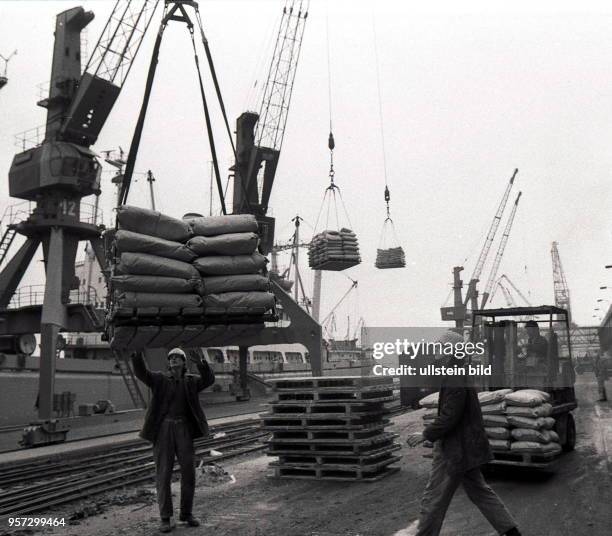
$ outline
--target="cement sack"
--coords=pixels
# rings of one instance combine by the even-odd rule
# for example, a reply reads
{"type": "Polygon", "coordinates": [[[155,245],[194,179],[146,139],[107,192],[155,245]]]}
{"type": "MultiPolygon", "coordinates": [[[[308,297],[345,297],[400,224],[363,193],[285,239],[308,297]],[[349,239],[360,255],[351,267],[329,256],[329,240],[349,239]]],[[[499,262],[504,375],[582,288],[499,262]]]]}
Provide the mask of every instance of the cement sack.
{"type": "Polygon", "coordinates": [[[483,415],[487,414],[488,415],[502,415],[505,413],[506,405],[504,401],[498,403],[481,406],[481,411],[483,415]]]}
{"type": "Polygon", "coordinates": [[[229,292],[246,292],[257,291],[268,292],[270,289],[270,282],[268,277],[262,275],[252,274],[247,274],[243,275],[234,275],[206,277],[202,279],[204,290],[204,294],[215,294],[229,292]]]}
{"type": "Polygon", "coordinates": [[[175,242],[156,237],[125,230],[118,230],[115,235],[115,246],[119,254],[124,252],[141,253],[145,253],[190,263],[197,258],[197,255],[185,245],[179,242],[175,242]]]}
{"type": "Polygon", "coordinates": [[[496,439],[489,439],[489,444],[492,449],[498,451],[506,451],[510,450],[511,446],[511,444],[509,440],[496,439]]]}
{"type": "Polygon", "coordinates": [[[507,406],[506,411],[506,415],[511,416],[517,416],[533,418],[546,417],[550,417],[552,410],[552,406],[547,403],[541,405],[536,407],[514,406],[507,406]]]}
{"type": "Polygon", "coordinates": [[[188,222],[165,215],[153,210],[137,207],[124,205],[117,209],[118,228],[143,234],[157,237],[176,242],[185,242],[191,237],[191,231],[188,222]]]}
{"type": "Polygon", "coordinates": [[[533,389],[524,389],[507,394],[505,398],[508,405],[534,407],[550,401],[550,394],[545,392],[533,389]]]}
{"type": "Polygon", "coordinates": [[[115,270],[115,273],[120,275],[125,274],[158,276],[165,277],[176,277],[184,279],[190,279],[199,278],[199,273],[193,265],[178,260],[165,258],[153,255],[142,253],[131,253],[127,252],[121,254],[120,258],[115,270]]]}
{"type": "Polygon", "coordinates": [[[507,417],[503,415],[489,415],[483,414],[483,420],[485,427],[508,427],[509,425],[507,417]]]}
{"type": "Polygon", "coordinates": [[[204,296],[203,301],[205,309],[205,314],[263,314],[273,308],[275,304],[275,300],[274,295],[268,292],[229,292],[218,294],[212,294],[204,296]]]}
{"type": "Polygon", "coordinates": [[[511,437],[509,428],[504,427],[485,427],[485,431],[487,435],[490,439],[496,439],[507,440],[511,437]]]}
{"type": "Polygon", "coordinates": [[[536,442],[520,441],[511,442],[511,451],[518,453],[543,454],[556,454],[561,453],[562,449],[559,443],[555,442],[544,444],[536,442]]]}
{"type": "Polygon", "coordinates": [[[233,233],[258,233],[258,227],[257,221],[254,215],[246,214],[241,214],[237,215],[229,215],[187,218],[186,221],[189,225],[191,232],[194,236],[214,236],[233,233]]]}
{"type": "Polygon", "coordinates": [[[113,288],[124,291],[154,293],[171,293],[175,294],[184,293],[188,294],[193,293],[202,294],[203,290],[202,280],[198,277],[190,280],[173,277],[165,277],[142,275],[118,275],[111,278],[113,288]]]}
{"type": "Polygon", "coordinates": [[[201,274],[206,275],[228,275],[251,274],[257,274],[266,266],[267,260],[264,256],[257,252],[250,255],[224,256],[218,256],[200,257],[194,261],[194,265],[201,274]]]}
{"type": "Polygon", "coordinates": [[[196,236],[190,239],[187,243],[188,248],[194,252],[196,257],[216,255],[228,255],[232,256],[239,255],[249,255],[257,249],[258,241],[259,240],[257,234],[251,232],[249,233],[233,233],[214,236],[196,236]]]}
{"type": "Polygon", "coordinates": [[[479,391],[478,396],[479,402],[481,406],[492,404],[496,404],[504,401],[505,395],[512,392],[512,389],[499,389],[501,390],[480,392],[479,391]]]}
{"type": "Polygon", "coordinates": [[[190,307],[201,307],[202,303],[202,299],[199,295],[193,294],[169,294],[153,293],[123,292],[120,291],[115,293],[115,301],[118,307],[131,308],[160,307],[175,307],[179,308],[190,307]]]}
{"type": "Polygon", "coordinates": [[[538,430],[546,429],[548,430],[553,428],[555,424],[555,419],[552,417],[547,417],[533,418],[510,415],[508,419],[509,424],[517,428],[529,429],[538,430]]]}
{"type": "Polygon", "coordinates": [[[419,401],[419,405],[422,407],[429,408],[437,408],[439,399],[439,392],[437,392],[426,396],[419,401]]]}
{"type": "Polygon", "coordinates": [[[512,438],[517,441],[524,441],[544,443],[550,443],[551,441],[558,442],[559,438],[555,431],[549,430],[538,430],[530,429],[516,428],[511,430],[512,438]]]}

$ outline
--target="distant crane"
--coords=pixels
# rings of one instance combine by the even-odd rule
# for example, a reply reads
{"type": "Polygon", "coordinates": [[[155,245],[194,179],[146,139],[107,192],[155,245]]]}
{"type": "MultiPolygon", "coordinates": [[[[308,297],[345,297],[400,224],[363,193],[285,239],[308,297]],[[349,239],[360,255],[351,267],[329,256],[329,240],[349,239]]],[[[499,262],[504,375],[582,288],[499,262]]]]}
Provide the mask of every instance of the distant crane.
{"type": "Polygon", "coordinates": [[[558,249],[558,244],[556,241],[552,243],[551,251],[553,274],[554,292],[555,306],[568,310],[568,320],[571,320],[571,308],[570,293],[562,265],[558,249]]]}
{"type": "Polygon", "coordinates": [[[519,201],[523,192],[519,192],[503,232],[489,277],[483,295],[480,308],[484,309],[493,288],[493,286],[496,280],[497,273],[508,241],[510,233],[517,210],[519,201]]]}
{"type": "Polygon", "coordinates": [[[468,304],[471,310],[478,310],[478,294],[477,285],[479,281],[502,217],[516,176],[519,169],[515,169],[513,174],[509,181],[487,233],[485,240],[469,282],[465,297],[465,300],[462,296],[463,282],[461,278],[461,273],[465,267],[456,265],[453,269],[453,307],[441,307],[441,318],[445,321],[454,321],[457,328],[462,328],[466,319],[466,315],[468,304]]]}
{"type": "Polygon", "coordinates": [[[0,89],[1,89],[7,84],[8,80],[7,74],[8,64],[10,60],[13,56],[17,54],[17,50],[15,50],[7,57],[6,57],[0,54],[0,60],[1,58],[4,62],[4,68],[1,74],[0,75],[0,89]]]}
{"type": "Polygon", "coordinates": [[[477,304],[478,292],[476,286],[479,281],[491,247],[493,242],[509,197],[518,169],[515,169],[513,174],[506,188],[493,219],[488,232],[482,249],[469,282],[464,302],[465,307],[470,304],[472,311],[478,308],[477,304]]]}

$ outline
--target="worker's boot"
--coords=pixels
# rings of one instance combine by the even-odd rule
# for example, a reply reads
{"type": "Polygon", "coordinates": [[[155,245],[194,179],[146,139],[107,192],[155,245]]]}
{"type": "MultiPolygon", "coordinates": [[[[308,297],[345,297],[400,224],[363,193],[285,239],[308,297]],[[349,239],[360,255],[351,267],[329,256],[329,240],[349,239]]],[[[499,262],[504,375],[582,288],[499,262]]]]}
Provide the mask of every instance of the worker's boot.
{"type": "Polygon", "coordinates": [[[191,514],[185,515],[181,514],[179,518],[180,521],[186,523],[188,526],[192,527],[196,527],[200,526],[200,521],[191,514]]]}
{"type": "Polygon", "coordinates": [[[502,536],[521,536],[521,534],[517,527],[515,527],[504,533],[504,535],[502,536]]]}
{"type": "Polygon", "coordinates": [[[168,533],[172,531],[175,526],[175,525],[174,521],[172,517],[168,518],[162,518],[161,521],[159,528],[160,532],[164,533],[168,533]]]}

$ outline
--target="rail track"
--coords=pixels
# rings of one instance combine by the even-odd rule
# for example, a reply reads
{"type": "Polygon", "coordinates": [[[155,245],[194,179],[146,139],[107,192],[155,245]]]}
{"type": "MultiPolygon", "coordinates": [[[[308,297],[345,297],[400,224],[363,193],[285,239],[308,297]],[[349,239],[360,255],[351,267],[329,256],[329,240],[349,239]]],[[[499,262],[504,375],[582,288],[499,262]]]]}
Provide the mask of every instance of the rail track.
{"type": "MultiPolygon", "coordinates": [[[[30,515],[116,489],[153,480],[155,475],[155,469],[151,447],[143,440],[131,440],[108,447],[97,447],[78,452],[67,457],[52,456],[30,462],[5,464],[0,466],[0,520],[9,516],[30,515]]],[[[268,433],[261,431],[258,419],[249,419],[210,428],[212,437],[195,441],[196,456],[205,463],[223,460],[265,448],[262,441],[268,433]],[[211,449],[220,451],[221,455],[211,455],[211,449]]]]}
{"type": "MultiPolygon", "coordinates": [[[[0,465],[0,522],[10,516],[31,515],[117,489],[154,480],[155,470],[151,447],[147,442],[138,439],[124,441],[115,445],[91,447],[69,454],[55,455],[34,460],[0,465]]],[[[212,427],[210,438],[195,440],[196,457],[205,463],[227,459],[265,449],[264,438],[269,434],[261,430],[259,419],[246,419],[212,427]],[[213,449],[221,452],[221,455],[211,455],[213,449]]],[[[407,410],[397,406],[390,409],[389,416],[399,415],[407,410]]]]}

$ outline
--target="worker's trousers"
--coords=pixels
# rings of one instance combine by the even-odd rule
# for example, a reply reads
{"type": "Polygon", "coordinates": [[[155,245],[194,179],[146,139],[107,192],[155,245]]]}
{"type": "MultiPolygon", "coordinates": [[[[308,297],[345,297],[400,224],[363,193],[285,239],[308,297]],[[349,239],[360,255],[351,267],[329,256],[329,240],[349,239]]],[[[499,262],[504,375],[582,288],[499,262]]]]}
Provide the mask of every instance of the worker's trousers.
{"type": "Polygon", "coordinates": [[[157,477],[157,496],[161,518],[168,518],[173,516],[173,510],[171,486],[175,455],[178,460],[181,474],[181,485],[180,512],[181,516],[187,516],[191,514],[195,489],[195,475],[193,439],[186,419],[172,419],[166,418],[162,423],[154,445],[154,454],[157,477]]]}
{"type": "Polygon", "coordinates": [[[458,487],[462,485],[468,497],[478,508],[499,534],[503,534],[518,525],[497,495],[486,483],[480,469],[476,468],[463,473],[452,475],[448,473],[441,451],[440,444],[436,442],[432,467],[430,477],[421,502],[420,516],[416,536],[439,536],[445,515],[454,494],[458,487]]]}

